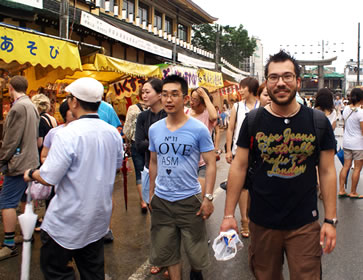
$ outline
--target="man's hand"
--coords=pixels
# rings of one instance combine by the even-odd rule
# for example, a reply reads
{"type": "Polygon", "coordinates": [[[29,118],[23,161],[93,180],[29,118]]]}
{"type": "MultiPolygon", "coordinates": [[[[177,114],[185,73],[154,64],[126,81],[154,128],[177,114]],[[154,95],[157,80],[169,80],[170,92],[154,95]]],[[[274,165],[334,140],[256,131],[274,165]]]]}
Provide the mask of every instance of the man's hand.
{"type": "Polygon", "coordinates": [[[327,223],[323,223],[320,233],[320,245],[322,246],[324,254],[325,253],[331,253],[334,249],[336,245],[336,228],[332,225],[327,223]]]}
{"type": "Polygon", "coordinates": [[[199,211],[198,211],[196,215],[202,215],[202,217],[204,220],[208,219],[213,212],[214,210],[214,206],[212,202],[205,198],[204,198],[201,206],[199,211]]]}
{"type": "Polygon", "coordinates": [[[29,173],[30,169],[29,169],[25,171],[24,174],[24,180],[25,182],[29,182],[34,181],[29,177],[29,173]]]}
{"type": "Polygon", "coordinates": [[[226,158],[227,163],[231,164],[232,163],[233,155],[232,157],[232,152],[231,151],[227,151],[225,158],[226,158]]]}
{"type": "Polygon", "coordinates": [[[209,98],[207,94],[203,88],[199,87],[196,91],[201,98],[206,99],[204,98],[209,98]]]}
{"type": "Polygon", "coordinates": [[[235,218],[224,218],[220,227],[220,232],[226,232],[231,229],[234,229],[238,234],[238,226],[235,218]]]}

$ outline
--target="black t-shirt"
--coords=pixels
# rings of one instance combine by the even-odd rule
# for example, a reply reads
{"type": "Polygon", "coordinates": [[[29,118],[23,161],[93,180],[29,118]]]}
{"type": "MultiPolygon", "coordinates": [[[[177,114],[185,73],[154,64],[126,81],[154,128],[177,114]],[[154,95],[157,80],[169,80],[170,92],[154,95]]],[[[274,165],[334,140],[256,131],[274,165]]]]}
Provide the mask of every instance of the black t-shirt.
{"type": "MultiPolygon", "coordinates": [[[[312,109],[302,106],[300,110],[295,116],[290,118],[290,123],[285,125],[284,118],[272,116],[266,109],[262,112],[256,134],[254,138],[254,157],[257,161],[256,174],[253,179],[253,184],[250,190],[251,202],[249,216],[253,222],[266,228],[279,229],[295,229],[318,219],[317,196],[316,191],[317,180],[316,176],[317,150],[317,141],[314,126],[312,109]]],[[[326,117],[326,130],[320,144],[320,150],[329,150],[335,148],[335,137],[328,119],[326,117]]],[[[249,148],[251,138],[248,134],[248,118],[244,119],[240,132],[237,145],[244,148],[249,148]]]]}

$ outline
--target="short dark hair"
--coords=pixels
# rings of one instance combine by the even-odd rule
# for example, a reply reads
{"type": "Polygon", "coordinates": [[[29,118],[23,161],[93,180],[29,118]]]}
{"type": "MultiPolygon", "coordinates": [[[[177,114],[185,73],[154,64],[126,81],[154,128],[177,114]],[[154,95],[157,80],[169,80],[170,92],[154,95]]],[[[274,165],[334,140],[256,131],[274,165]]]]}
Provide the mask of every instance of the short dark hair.
{"type": "Polygon", "coordinates": [[[321,88],[317,93],[315,96],[315,107],[319,107],[322,111],[327,110],[331,112],[334,110],[334,102],[333,93],[327,88],[321,88]]]}
{"type": "Polygon", "coordinates": [[[363,91],[359,88],[355,88],[351,91],[350,96],[350,100],[353,105],[357,104],[358,103],[362,100],[363,100],[363,91]]]}
{"type": "Polygon", "coordinates": [[[268,72],[268,68],[271,62],[277,63],[280,62],[286,62],[284,61],[289,60],[293,63],[295,72],[296,78],[299,78],[300,76],[300,67],[295,58],[288,53],[282,50],[280,50],[280,52],[275,54],[271,56],[270,57],[265,67],[265,77],[267,80],[268,72]]]}
{"type": "Polygon", "coordinates": [[[67,123],[66,115],[67,117],[67,111],[69,110],[69,106],[67,100],[66,100],[64,101],[63,101],[59,108],[59,111],[65,123],[66,121],[67,123]]]}
{"type": "Polygon", "coordinates": [[[28,82],[26,78],[22,76],[17,75],[12,78],[11,77],[10,84],[14,89],[17,92],[21,92],[26,93],[26,91],[28,87],[28,82]]]}
{"type": "Polygon", "coordinates": [[[160,94],[162,91],[162,86],[163,84],[161,80],[157,78],[151,78],[147,80],[143,85],[147,83],[149,83],[156,92],[160,94]]]}
{"type": "Polygon", "coordinates": [[[251,93],[255,96],[257,95],[257,91],[259,86],[259,82],[255,78],[249,77],[246,78],[240,81],[240,88],[242,88],[247,87],[249,92],[251,93]]]}
{"type": "Polygon", "coordinates": [[[97,112],[100,105],[101,101],[97,102],[87,102],[79,99],[73,96],[75,98],[76,98],[80,105],[83,110],[90,112],[97,112]]]}
{"type": "Polygon", "coordinates": [[[171,76],[167,76],[163,81],[163,87],[165,84],[172,83],[176,83],[180,84],[182,92],[184,96],[188,94],[188,85],[186,81],[183,77],[176,75],[169,75],[171,76]]]}

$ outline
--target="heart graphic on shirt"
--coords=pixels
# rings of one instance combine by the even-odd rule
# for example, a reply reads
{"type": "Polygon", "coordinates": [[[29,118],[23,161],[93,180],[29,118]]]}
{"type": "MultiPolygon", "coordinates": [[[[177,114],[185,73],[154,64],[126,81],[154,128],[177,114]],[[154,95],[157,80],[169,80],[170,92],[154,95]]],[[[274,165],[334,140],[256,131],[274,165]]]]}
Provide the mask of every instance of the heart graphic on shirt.
{"type": "Polygon", "coordinates": [[[170,169],[166,169],[167,174],[170,175],[172,170],[170,169]]]}

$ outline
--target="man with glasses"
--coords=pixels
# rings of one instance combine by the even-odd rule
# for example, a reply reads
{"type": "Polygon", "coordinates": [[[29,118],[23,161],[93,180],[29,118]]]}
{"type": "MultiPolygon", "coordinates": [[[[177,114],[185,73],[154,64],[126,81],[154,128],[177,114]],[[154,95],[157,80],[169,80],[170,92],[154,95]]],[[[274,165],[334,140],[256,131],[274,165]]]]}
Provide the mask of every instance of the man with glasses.
{"type": "Polygon", "coordinates": [[[213,191],[216,173],[216,162],[213,143],[207,128],[204,124],[184,113],[184,106],[188,98],[188,83],[181,77],[172,74],[163,81],[161,98],[167,117],[157,122],[150,127],[149,132],[150,167],[149,171],[150,177],[151,240],[151,254],[150,261],[152,265],[163,267],[167,266],[171,280],[181,279],[181,257],[180,248],[182,242],[188,257],[191,266],[190,279],[203,279],[201,271],[209,265],[208,250],[208,241],[206,233],[205,220],[213,213],[213,191]],[[206,163],[206,177],[205,184],[206,192],[203,198],[197,173],[200,154],[206,163]]]}
{"type": "Polygon", "coordinates": [[[243,123],[237,143],[237,151],[229,172],[225,214],[220,230],[225,231],[237,228],[234,212],[246,175],[249,153],[255,161],[255,174],[249,189],[251,200],[249,216],[250,221],[251,240],[249,250],[249,262],[251,270],[257,279],[283,279],[282,270],[285,253],[287,260],[291,279],[321,279],[321,254],[332,252],[336,244],[336,173],[334,163],[335,138],[328,118],[319,118],[324,137],[318,138],[314,123],[316,114],[311,109],[301,105],[296,101],[295,96],[301,82],[299,66],[294,58],[285,52],[281,51],[270,57],[265,69],[266,87],[272,103],[264,108],[257,109],[254,119],[247,116],[243,123]],[[318,165],[321,190],[323,195],[325,220],[321,227],[318,221],[316,164],[318,165]],[[256,127],[256,131],[250,130],[251,122],[256,127]]]}
{"type": "Polygon", "coordinates": [[[29,181],[35,180],[45,185],[55,185],[56,193],[48,208],[41,226],[41,239],[42,243],[40,261],[42,271],[46,279],[75,279],[73,268],[67,265],[74,257],[81,279],[104,279],[104,243],[103,238],[108,231],[112,207],[112,194],[116,171],[121,167],[123,156],[122,139],[116,128],[101,120],[97,113],[103,94],[103,84],[92,78],[80,78],[65,88],[69,94],[67,101],[72,114],[77,119],[58,131],[54,137],[51,148],[41,168],[28,170],[24,174],[24,180],[29,181]]]}

